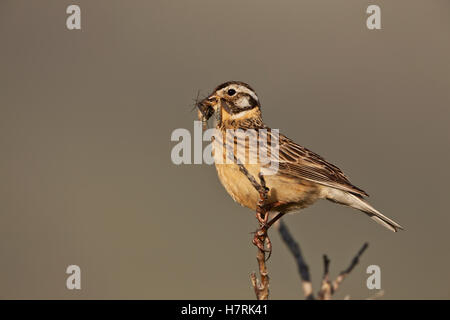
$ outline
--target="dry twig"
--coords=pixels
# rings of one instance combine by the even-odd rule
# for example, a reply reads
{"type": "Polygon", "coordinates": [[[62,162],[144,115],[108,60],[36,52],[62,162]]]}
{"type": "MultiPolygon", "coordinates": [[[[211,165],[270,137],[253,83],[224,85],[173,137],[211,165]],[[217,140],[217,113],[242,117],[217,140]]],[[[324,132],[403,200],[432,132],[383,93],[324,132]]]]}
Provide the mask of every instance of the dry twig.
{"type": "MultiPolygon", "coordinates": [[[[279,224],[279,231],[282,239],[288,247],[290,251],[293,255],[297,264],[302,282],[302,286],[305,298],[310,300],[314,299],[313,291],[308,267],[301,253],[299,245],[293,238],[283,221],[281,220],[279,224]]],[[[317,300],[329,300],[338,289],[340,285],[345,278],[354,268],[358,263],[361,256],[368,247],[368,243],[365,243],[352,260],[350,265],[338,275],[338,276],[333,282],[329,278],[329,272],[330,260],[327,255],[323,255],[324,270],[321,287],[318,293],[317,300]]]]}
{"type": "Polygon", "coordinates": [[[334,281],[329,281],[329,267],[330,261],[328,257],[324,254],[324,273],[322,281],[322,285],[317,297],[321,300],[330,300],[332,296],[338,289],[340,285],[347,276],[354,268],[359,262],[359,259],[364,252],[368,246],[367,241],[358,252],[354,258],[353,258],[349,267],[342,271],[334,281]]]}
{"type": "Polygon", "coordinates": [[[248,179],[259,194],[260,198],[258,202],[256,213],[256,217],[259,223],[259,228],[256,232],[253,242],[258,248],[257,256],[260,278],[259,280],[253,271],[251,275],[251,280],[256,296],[258,300],[267,300],[269,296],[269,278],[266,265],[266,261],[270,256],[271,248],[271,243],[267,233],[268,224],[267,223],[269,215],[268,209],[265,207],[267,199],[268,189],[266,186],[265,180],[262,174],[259,175],[260,184],[257,182],[255,178],[251,175],[242,163],[234,156],[234,162],[238,165],[240,170],[248,179]],[[266,252],[270,253],[266,259],[266,252]],[[267,246],[267,251],[264,247],[265,243],[267,246]]]}
{"type": "Polygon", "coordinates": [[[314,296],[313,291],[312,284],[309,271],[309,268],[305,261],[303,257],[299,246],[290,233],[288,229],[283,220],[279,220],[278,229],[281,236],[283,240],[294,257],[298,267],[298,269],[302,283],[302,287],[305,299],[310,300],[314,300],[314,296]]]}

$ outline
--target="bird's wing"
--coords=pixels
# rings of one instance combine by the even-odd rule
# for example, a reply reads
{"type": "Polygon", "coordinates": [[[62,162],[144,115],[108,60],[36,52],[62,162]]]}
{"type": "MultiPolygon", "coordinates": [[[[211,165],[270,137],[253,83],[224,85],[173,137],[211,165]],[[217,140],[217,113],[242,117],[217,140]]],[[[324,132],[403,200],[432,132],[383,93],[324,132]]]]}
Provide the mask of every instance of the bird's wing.
{"type": "Polygon", "coordinates": [[[368,194],[364,191],[351,184],[347,177],[345,175],[339,168],[328,162],[319,155],[297,144],[282,134],[279,134],[279,166],[277,174],[284,175],[294,178],[308,180],[313,182],[349,192],[362,196],[368,196],[368,194]]]}

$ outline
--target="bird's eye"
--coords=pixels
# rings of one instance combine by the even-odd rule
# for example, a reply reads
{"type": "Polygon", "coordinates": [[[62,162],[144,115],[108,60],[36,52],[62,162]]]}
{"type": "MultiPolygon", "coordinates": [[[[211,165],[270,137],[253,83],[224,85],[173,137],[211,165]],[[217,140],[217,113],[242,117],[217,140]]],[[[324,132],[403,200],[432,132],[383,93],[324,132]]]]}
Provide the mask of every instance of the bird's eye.
{"type": "Polygon", "coordinates": [[[230,96],[232,96],[237,92],[233,89],[229,89],[227,92],[227,94],[230,96]]]}

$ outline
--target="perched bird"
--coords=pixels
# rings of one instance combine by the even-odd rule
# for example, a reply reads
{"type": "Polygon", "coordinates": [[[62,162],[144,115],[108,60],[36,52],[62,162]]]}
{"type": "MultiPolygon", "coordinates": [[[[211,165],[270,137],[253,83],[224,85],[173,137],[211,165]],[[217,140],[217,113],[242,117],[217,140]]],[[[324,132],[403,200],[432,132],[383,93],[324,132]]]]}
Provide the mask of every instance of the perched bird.
{"type": "MultiPolygon", "coordinates": [[[[270,213],[276,213],[279,217],[288,212],[308,207],[320,199],[325,199],[360,210],[377,222],[395,232],[403,228],[396,222],[380,213],[363,199],[368,196],[365,191],[353,185],[339,168],[328,162],[324,158],[301,146],[280,133],[278,137],[278,147],[277,168],[276,173],[264,176],[267,188],[269,189],[267,202],[270,206],[270,213]]],[[[227,136],[227,130],[234,130],[241,129],[245,132],[250,130],[258,132],[265,130],[272,139],[274,130],[265,125],[262,119],[261,106],[257,94],[248,84],[237,81],[230,81],[217,86],[212,94],[198,104],[199,111],[205,121],[215,113],[217,118],[216,128],[225,137],[222,142],[224,148],[228,146],[234,152],[233,157],[241,161],[252,176],[257,177],[267,164],[258,163],[259,158],[255,163],[247,163],[241,159],[245,156],[237,152],[239,144],[247,152],[251,152],[249,142],[244,139],[238,142],[236,138],[227,136]]],[[[220,152],[220,159],[217,155],[218,145],[214,145],[215,166],[221,183],[234,200],[243,206],[255,210],[260,196],[249,180],[241,171],[236,163],[223,161],[227,156],[226,152],[220,152]]]]}

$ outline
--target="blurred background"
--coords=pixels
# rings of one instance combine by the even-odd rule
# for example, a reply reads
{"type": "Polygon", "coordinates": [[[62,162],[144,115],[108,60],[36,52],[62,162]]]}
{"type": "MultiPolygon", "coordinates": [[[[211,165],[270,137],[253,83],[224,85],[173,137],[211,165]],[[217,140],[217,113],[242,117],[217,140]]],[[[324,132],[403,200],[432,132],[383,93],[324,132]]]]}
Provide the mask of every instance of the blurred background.
{"type": "MultiPolygon", "coordinates": [[[[381,284],[385,299],[450,299],[450,218],[448,209],[450,90],[450,4],[449,0],[345,1],[321,0],[284,1],[252,0],[128,1],[2,0],[0,4],[0,277],[0,298],[119,299],[255,299],[249,276],[257,268],[251,232],[257,227],[253,212],[234,203],[221,186],[212,165],[174,165],[171,161],[171,132],[178,127],[193,131],[193,100],[199,91],[205,96],[217,85],[228,80],[242,80],[253,86],[260,96],[265,122],[343,169],[354,184],[369,192],[371,204],[407,228],[405,232],[392,233],[356,211],[324,201],[297,214],[284,218],[310,266],[315,291],[319,289],[323,254],[330,256],[332,277],[344,269],[365,241],[371,243],[357,267],[341,286],[335,298],[363,299],[376,293],[366,288],[366,267],[373,264],[381,267],[381,284]],[[81,6],[81,31],[66,29],[66,7],[72,3],[81,6]],[[366,29],[366,9],[371,3],[381,6],[381,30],[366,29]],[[66,267],[73,264],[81,266],[81,290],[66,289],[66,267]]],[[[276,232],[272,230],[273,254],[268,263],[272,299],[303,299],[295,262],[276,232]]]]}

